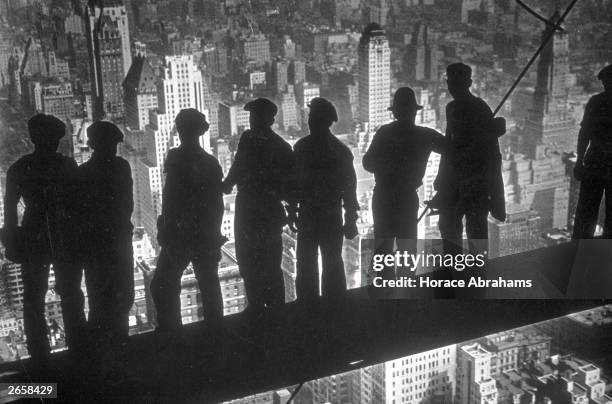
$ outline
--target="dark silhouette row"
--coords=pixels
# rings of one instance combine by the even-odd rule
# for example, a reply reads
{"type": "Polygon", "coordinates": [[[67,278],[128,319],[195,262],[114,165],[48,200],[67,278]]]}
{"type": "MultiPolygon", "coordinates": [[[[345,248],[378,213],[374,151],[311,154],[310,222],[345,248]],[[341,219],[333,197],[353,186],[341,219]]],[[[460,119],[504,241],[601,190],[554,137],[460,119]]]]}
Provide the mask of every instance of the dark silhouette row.
{"type": "MultiPolygon", "coordinates": [[[[343,238],[352,239],[358,234],[356,184],[352,152],[329,131],[338,118],[334,105],[321,97],[310,101],[309,134],[292,147],[271,129],[278,107],[262,97],[244,105],[250,113],[250,129],[241,135],[233,165],[225,179],[218,161],[201,147],[198,139],[210,128],[205,116],[193,108],[180,111],[175,121],[181,144],[167,153],[161,215],[158,219],[158,241],[161,248],[151,290],[157,313],[158,332],[172,336],[180,326],[180,278],[191,261],[202,294],[205,320],[213,327],[220,327],[224,311],[217,269],[225,239],[220,232],[224,208],[223,195],[237,186],[235,221],[236,253],[250,312],[256,312],[285,303],[282,257],[282,228],[287,225],[297,233],[297,299],[310,300],[322,295],[340,300],[347,290],[342,254],[343,238]],[[318,251],[322,257],[322,282],[319,286],[318,251]]],[[[132,180],[129,163],[115,154],[124,134],[113,124],[101,120],[86,130],[93,157],[81,166],[56,152],[65,124],[51,116],[38,114],[29,121],[30,136],[36,150],[13,164],[7,172],[4,241],[8,258],[21,263],[24,286],[24,322],[29,352],[36,363],[44,364],[50,355],[43,309],[50,266],[54,266],[69,348],[79,358],[94,347],[98,364],[112,366],[119,358],[128,333],[128,314],[134,298],[131,214],[133,210],[132,180]],[[84,299],[80,286],[84,269],[90,312],[87,325],[84,314],[84,299]],[[17,205],[22,198],[26,206],[22,223],[18,225],[17,205]]],[[[498,137],[505,133],[505,120],[494,117],[488,105],[470,92],[471,68],[459,62],[447,67],[447,85],[453,100],[446,107],[447,127],[445,136],[431,129],[414,125],[419,106],[413,91],[405,86],[396,91],[391,108],[395,121],[378,129],[363,159],[363,167],[374,174],[376,182],[372,204],[377,250],[408,248],[407,241],[417,238],[418,191],[431,151],[443,155],[435,183],[436,195],[428,206],[440,212],[439,229],[449,252],[459,251],[464,219],[471,250],[487,250],[487,215],[505,221],[505,205],[498,137]]],[[[578,160],[575,173],[582,184],[573,236],[592,238],[602,191],[612,189],[611,66],[599,73],[606,91],[593,97],[587,105],[578,144],[578,160]]],[[[607,203],[605,235],[610,235],[611,203],[607,203]]]]}

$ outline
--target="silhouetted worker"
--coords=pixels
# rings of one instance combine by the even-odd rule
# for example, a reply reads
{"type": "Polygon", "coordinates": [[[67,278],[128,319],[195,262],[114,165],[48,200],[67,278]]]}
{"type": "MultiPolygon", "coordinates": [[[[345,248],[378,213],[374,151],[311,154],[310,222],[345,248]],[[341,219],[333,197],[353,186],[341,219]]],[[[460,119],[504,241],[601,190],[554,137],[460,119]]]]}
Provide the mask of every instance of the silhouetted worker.
{"type": "Polygon", "coordinates": [[[415,125],[416,113],[423,107],[417,104],[414,91],[406,86],[397,90],[394,96],[392,105],[389,109],[393,114],[395,121],[380,128],[376,133],[368,150],[363,158],[363,167],[368,171],[374,173],[376,183],[372,203],[376,246],[378,253],[388,253],[393,250],[394,242],[397,242],[398,249],[408,249],[409,240],[417,239],[417,220],[419,205],[417,190],[421,185],[429,157],[432,151],[440,153],[445,149],[445,137],[433,129],[415,125]]]}
{"type": "Polygon", "coordinates": [[[34,363],[44,367],[49,359],[50,350],[45,317],[45,296],[48,289],[49,268],[53,265],[56,281],[56,290],[60,295],[67,341],[72,352],[83,349],[85,332],[84,298],[81,289],[82,271],[74,264],[75,256],[73,231],[75,218],[71,201],[75,188],[77,166],[74,160],[56,152],[60,138],[64,136],[66,128],[62,121],[51,115],[38,114],[27,121],[30,137],[35,149],[33,153],[22,157],[9,168],[7,173],[5,201],[5,241],[7,258],[22,264],[24,326],[29,353],[34,363]],[[18,227],[17,205],[22,198],[25,206],[21,227],[18,227]]]}
{"type": "Polygon", "coordinates": [[[577,148],[577,159],[574,172],[575,179],[581,181],[578,204],[576,210],[573,232],[573,239],[586,239],[593,238],[598,217],[600,203],[604,192],[606,196],[605,201],[606,209],[603,233],[603,237],[612,238],[612,64],[603,68],[597,76],[604,86],[604,91],[590,98],[586,106],[579,134],[577,148]]]}
{"type": "Polygon", "coordinates": [[[175,122],[181,143],[179,147],[171,149],[168,153],[165,164],[166,179],[162,199],[162,213],[158,220],[158,240],[162,248],[159,257],[151,289],[157,312],[158,331],[173,333],[181,326],[180,294],[181,290],[181,277],[190,261],[193,265],[194,271],[202,296],[205,322],[217,326],[223,316],[223,303],[218,273],[218,264],[221,257],[220,247],[225,241],[220,232],[224,208],[222,188],[222,170],[217,160],[200,146],[199,139],[208,129],[209,125],[203,114],[194,109],[182,109],[176,117],[175,122]]]}
{"type": "Polygon", "coordinates": [[[442,238],[452,244],[460,251],[461,240],[463,232],[463,220],[465,216],[467,237],[470,241],[470,249],[475,252],[487,251],[488,240],[488,218],[489,211],[497,220],[505,221],[505,211],[503,185],[501,174],[501,155],[499,151],[498,137],[506,130],[500,130],[496,125],[501,118],[494,119],[492,112],[486,102],[470,93],[472,68],[462,63],[455,63],[447,66],[447,82],[449,91],[453,99],[446,107],[447,127],[446,136],[450,144],[448,151],[442,155],[438,174],[433,186],[437,192],[434,205],[440,212],[439,225],[442,238]]]}
{"type": "Polygon", "coordinates": [[[339,297],[346,295],[346,280],[342,256],[343,236],[350,240],[358,234],[356,223],[359,206],[356,195],[356,176],[353,164],[353,156],[349,148],[336,138],[330,131],[331,125],[338,120],[337,113],[332,103],[325,99],[316,97],[309,102],[310,111],[308,121],[310,135],[299,140],[294,147],[296,166],[296,200],[299,205],[298,209],[297,266],[296,291],[298,299],[311,299],[319,296],[319,280],[318,255],[320,247],[322,260],[322,296],[339,297]]]}
{"type": "Polygon", "coordinates": [[[294,160],[291,146],[271,129],[277,110],[276,105],[266,98],[259,98],[246,104],[244,109],[250,112],[250,130],[245,131],[240,138],[234,162],[224,182],[224,191],[229,194],[235,184],[239,189],[236,197],[235,232],[236,252],[241,275],[244,281],[249,311],[256,310],[285,303],[284,284],[281,266],[282,252],[282,229],[287,222],[287,216],[282,201],[290,201],[289,183],[294,169],[294,160]]]}
{"type": "Polygon", "coordinates": [[[123,135],[118,127],[108,121],[99,121],[94,123],[87,129],[88,143],[93,150],[91,158],[79,167],[79,180],[81,184],[82,212],[87,244],[84,255],[85,267],[85,278],[88,296],[89,310],[88,322],[93,342],[101,355],[113,355],[127,339],[129,326],[129,312],[134,300],[134,276],[131,217],[134,205],[133,196],[133,185],[129,163],[117,155],[117,144],[123,140],[123,135]]]}

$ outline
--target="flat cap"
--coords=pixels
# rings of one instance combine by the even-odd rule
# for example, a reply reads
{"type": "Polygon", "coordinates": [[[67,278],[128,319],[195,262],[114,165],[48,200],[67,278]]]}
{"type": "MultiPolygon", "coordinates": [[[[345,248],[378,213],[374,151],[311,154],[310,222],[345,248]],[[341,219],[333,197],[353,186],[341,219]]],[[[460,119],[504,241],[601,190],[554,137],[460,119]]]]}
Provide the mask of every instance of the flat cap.
{"type": "Polygon", "coordinates": [[[472,71],[471,67],[463,63],[459,62],[458,63],[454,63],[447,66],[446,73],[448,78],[468,80],[471,79],[472,71]]]}
{"type": "Polygon", "coordinates": [[[265,114],[263,115],[274,117],[278,110],[277,106],[273,102],[268,99],[264,98],[258,98],[249,102],[244,106],[244,110],[252,112],[258,114],[265,114]]]}
{"type": "Polygon", "coordinates": [[[87,135],[90,140],[104,142],[115,143],[115,144],[123,141],[123,134],[119,128],[114,124],[108,121],[97,121],[90,125],[87,129],[87,135]]]}
{"type": "Polygon", "coordinates": [[[329,120],[333,122],[337,122],[338,120],[337,112],[334,106],[331,102],[324,98],[320,97],[315,97],[310,101],[308,105],[310,109],[310,114],[313,116],[319,116],[324,119],[329,120]]]}
{"type": "Polygon", "coordinates": [[[39,113],[28,120],[28,129],[30,134],[30,138],[34,141],[44,136],[53,137],[51,138],[60,139],[65,135],[66,129],[65,123],[55,116],[39,113]]]}
{"type": "Polygon", "coordinates": [[[604,78],[608,78],[612,77],[612,65],[607,65],[609,66],[606,66],[598,73],[597,77],[599,80],[603,80],[604,78]]]}
{"type": "Polygon", "coordinates": [[[185,109],[182,109],[177,115],[175,119],[175,123],[179,131],[187,130],[189,131],[191,130],[195,133],[201,134],[202,130],[205,131],[209,129],[209,123],[207,122],[205,114],[193,108],[189,108],[185,109]]]}

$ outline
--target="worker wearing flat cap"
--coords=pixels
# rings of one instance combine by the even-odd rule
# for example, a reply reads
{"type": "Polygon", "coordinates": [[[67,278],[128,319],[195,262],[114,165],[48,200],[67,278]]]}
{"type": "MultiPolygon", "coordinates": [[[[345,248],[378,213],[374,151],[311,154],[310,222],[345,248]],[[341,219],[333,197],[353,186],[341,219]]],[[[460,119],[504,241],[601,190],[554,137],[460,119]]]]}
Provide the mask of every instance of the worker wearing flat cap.
{"type": "Polygon", "coordinates": [[[586,106],[578,138],[577,151],[577,158],[574,173],[575,178],[580,182],[580,190],[573,230],[573,238],[584,239],[593,237],[598,219],[599,207],[604,191],[606,196],[606,209],[603,230],[603,236],[607,238],[612,237],[612,65],[608,65],[601,70],[597,77],[603,83],[604,91],[591,97],[586,106]]]}
{"type": "Polygon", "coordinates": [[[107,121],[97,121],[87,128],[88,145],[92,148],[93,152],[89,160],[79,167],[80,196],[82,220],[85,233],[82,237],[84,241],[83,255],[89,310],[88,322],[91,334],[92,347],[96,346],[95,358],[100,359],[104,355],[121,355],[118,351],[128,335],[128,317],[134,298],[132,235],[133,228],[131,220],[134,205],[133,196],[133,184],[130,165],[127,161],[117,155],[118,143],[123,142],[123,134],[117,126],[107,121]]]}
{"type": "Polygon", "coordinates": [[[214,327],[218,326],[223,316],[223,303],[218,274],[218,266],[221,256],[221,246],[225,241],[220,232],[224,209],[222,187],[223,173],[218,160],[202,148],[199,142],[202,135],[210,128],[205,115],[195,109],[182,109],[176,117],[175,122],[181,146],[171,149],[168,153],[164,167],[166,175],[162,198],[162,213],[158,220],[158,239],[161,249],[151,289],[157,312],[158,332],[175,333],[181,325],[181,310],[180,305],[181,277],[191,261],[202,296],[204,318],[207,323],[214,327]]]}
{"type": "MultiPolygon", "coordinates": [[[[395,120],[387,125],[383,125],[375,134],[370,146],[363,158],[363,167],[374,174],[376,180],[372,204],[376,245],[380,253],[390,253],[396,240],[399,248],[403,248],[409,240],[417,239],[417,219],[419,204],[417,190],[421,185],[429,157],[432,152],[442,153],[446,139],[433,129],[415,125],[416,113],[423,108],[417,103],[414,91],[408,87],[401,87],[395,92],[390,110],[395,120]]],[[[385,269],[384,277],[393,277],[393,270],[385,269]]]]}
{"type": "Polygon", "coordinates": [[[276,105],[266,98],[259,98],[246,104],[244,109],[250,112],[250,129],[244,132],[240,139],[233,164],[224,182],[225,193],[230,193],[233,187],[237,185],[235,224],[235,235],[236,251],[240,272],[244,280],[249,310],[257,310],[285,303],[283,276],[281,268],[282,248],[281,229],[288,223],[287,216],[283,202],[293,204],[289,189],[289,185],[294,169],[294,161],[293,152],[290,145],[271,129],[277,109],[276,105]]]}
{"type": "Polygon", "coordinates": [[[298,299],[313,299],[319,295],[319,275],[318,260],[320,247],[322,259],[322,295],[330,297],[344,297],[346,289],[346,280],[342,255],[343,238],[352,239],[358,234],[356,223],[359,206],[356,195],[356,176],[353,164],[353,156],[349,148],[334,136],[330,130],[331,125],[339,119],[332,103],[323,98],[317,97],[310,101],[308,123],[310,134],[297,142],[294,147],[296,162],[296,200],[298,204],[297,229],[297,266],[296,291],[298,299]]]}
{"type": "Polygon", "coordinates": [[[29,134],[35,151],[20,158],[7,171],[4,205],[5,226],[2,241],[6,248],[6,255],[10,260],[20,263],[24,289],[23,317],[28,349],[33,364],[44,368],[49,358],[50,352],[45,315],[45,296],[47,291],[50,266],[53,265],[56,279],[56,289],[60,295],[67,341],[71,351],[76,350],[85,330],[84,301],[80,286],[82,276],[75,268],[71,234],[74,217],[71,201],[75,188],[77,165],[73,159],[57,153],[60,140],[65,134],[66,126],[62,121],[51,115],[37,114],[28,121],[29,134]],[[19,227],[17,205],[21,199],[26,207],[19,227]]]}
{"type": "Polygon", "coordinates": [[[503,181],[501,175],[501,155],[499,149],[498,137],[505,132],[504,125],[500,128],[495,124],[499,121],[484,100],[473,95],[470,91],[472,71],[470,67],[462,63],[454,63],[447,67],[447,81],[448,89],[453,99],[446,107],[446,116],[447,120],[446,137],[449,144],[448,152],[442,155],[439,170],[434,185],[436,191],[435,206],[440,212],[439,223],[440,233],[445,242],[449,253],[456,249],[460,249],[463,230],[463,217],[466,222],[466,231],[471,251],[482,252],[488,250],[488,213],[500,221],[505,221],[505,210],[503,181]]]}

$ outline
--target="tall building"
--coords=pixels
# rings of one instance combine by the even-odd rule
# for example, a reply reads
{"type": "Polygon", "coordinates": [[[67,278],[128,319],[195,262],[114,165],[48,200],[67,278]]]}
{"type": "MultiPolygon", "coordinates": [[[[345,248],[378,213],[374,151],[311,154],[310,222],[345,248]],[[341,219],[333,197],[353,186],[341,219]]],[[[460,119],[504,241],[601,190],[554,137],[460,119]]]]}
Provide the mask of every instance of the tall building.
{"type": "Polygon", "coordinates": [[[306,80],[306,65],[304,61],[300,60],[293,60],[291,63],[289,73],[290,80],[294,85],[298,83],[306,80]]]}
{"type": "Polygon", "coordinates": [[[298,129],[300,128],[300,126],[297,106],[294,92],[293,85],[289,85],[279,96],[279,114],[278,121],[283,130],[298,129]]]}
{"type": "Polygon", "coordinates": [[[295,87],[296,100],[299,106],[304,109],[308,108],[308,104],[312,99],[320,96],[320,87],[316,84],[308,82],[299,82],[295,87]]]}
{"type": "MultiPolygon", "coordinates": [[[[568,34],[564,32],[556,32],[539,56],[537,72],[537,78],[532,107],[528,112],[522,137],[519,141],[524,146],[518,151],[525,154],[531,158],[536,158],[536,146],[543,145],[550,150],[561,153],[575,150],[577,138],[577,131],[569,109],[568,99],[569,89],[569,41],[568,34]]],[[[546,37],[549,33],[548,29],[542,33],[542,37],[546,37]]],[[[552,17],[555,21],[559,18],[558,14],[552,17]]]]}
{"type": "Polygon", "coordinates": [[[71,83],[63,80],[28,80],[27,85],[27,100],[33,110],[39,112],[53,115],[65,121],[69,119],[73,116],[74,108],[73,101],[74,95],[71,83]]]}
{"type": "MultiPolygon", "coordinates": [[[[156,240],[156,220],[161,211],[161,194],[163,187],[163,167],[165,158],[169,149],[179,145],[178,136],[175,129],[174,120],[179,111],[186,108],[194,108],[208,116],[208,111],[205,107],[205,97],[203,77],[201,72],[195,63],[193,55],[181,55],[179,56],[166,56],[161,81],[158,92],[158,110],[152,110],[149,122],[145,134],[145,144],[146,154],[138,163],[138,185],[143,188],[137,191],[141,199],[142,213],[142,223],[137,224],[143,227],[152,240],[156,240]]],[[[209,131],[200,138],[200,143],[205,150],[211,152],[209,131]]]]}
{"type": "Polygon", "coordinates": [[[218,105],[218,113],[219,137],[226,139],[240,135],[245,130],[250,128],[249,115],[250,115],[249,111],[245,111],[244,108],[245,103],[241,100],[235,100],[231,101],[221,102],[218,105]]]}
{"type": "Polygon", "coordinates": [[[390,102],[390,80],[391,76],[390,65],[390,52],[388,40],[380,25],[371,22],[364,30],[358,46],[359,100],[359,118],[362,123],[368,123],[369,127],[373,130],[390,121],[390,115],[388,109],[390,102]]]}
{"type": "Polygon", "coordinates": [[[123,83],[125,104],[126,120],[126,124],[131,128],[137,130],[144,130],[149,122],[150,111],[158,108],[157,78],[148,60],[145,57],[137,56],[133,60],[132,65],[123,83]]]}
{"type": "Polygon", "coordinates": [[[285,60],[279,59],[281,60],[275,60],[272,65],[271,74],[272,78],[271,83],[274,87],[275,92],[279,93],[285,90],[286,87],[289,82],[288,71],[289,73],[289,62],[285,60]]]}
{"type": "Polygon", "coordinates": [[[457,351],[456,386],[456,404],[497,404],[497,398],[498,394],[495,381],[491,376],[491,366],[494,355],[479,344],[477,343],[459,347],[457,351]]]}
{"type": "Polygon", "coordinates": [[[407,47],[407,59],[408,79],[412,81],[420,81],[424,80],[431,81],[438,81],[438,49],[434,41],[434,36],[429,26],[422,24],[417,24],[412,36],[411,42],[407,47]]]}
{"type": "Polygon", "coordinates": [[[256,35],[252,35],[246,38],[242,42],[242,49],[244,61],[247,63],[252,63],[256,65],[263,65],[271,61],[270,50],[270,43],[268,38],[262,34],[258,34],[256,35]]]}
{"type": "Polygon", "coordinates": [[[89,61],[92,88],[96,101],[96,114],[104,113],[108,119],[122,118],[124,114],[124,100],[122,83],[130,68],[132,59],[127,13],[125,7],[117,3],[104,5],[103,11],[98,7],[87,7],[88,21],[87,25],[88,33],[88,46],[91,50],[89,61]],[[99,52],[99,56],[93,53],[97,41],[99,52]]]}

